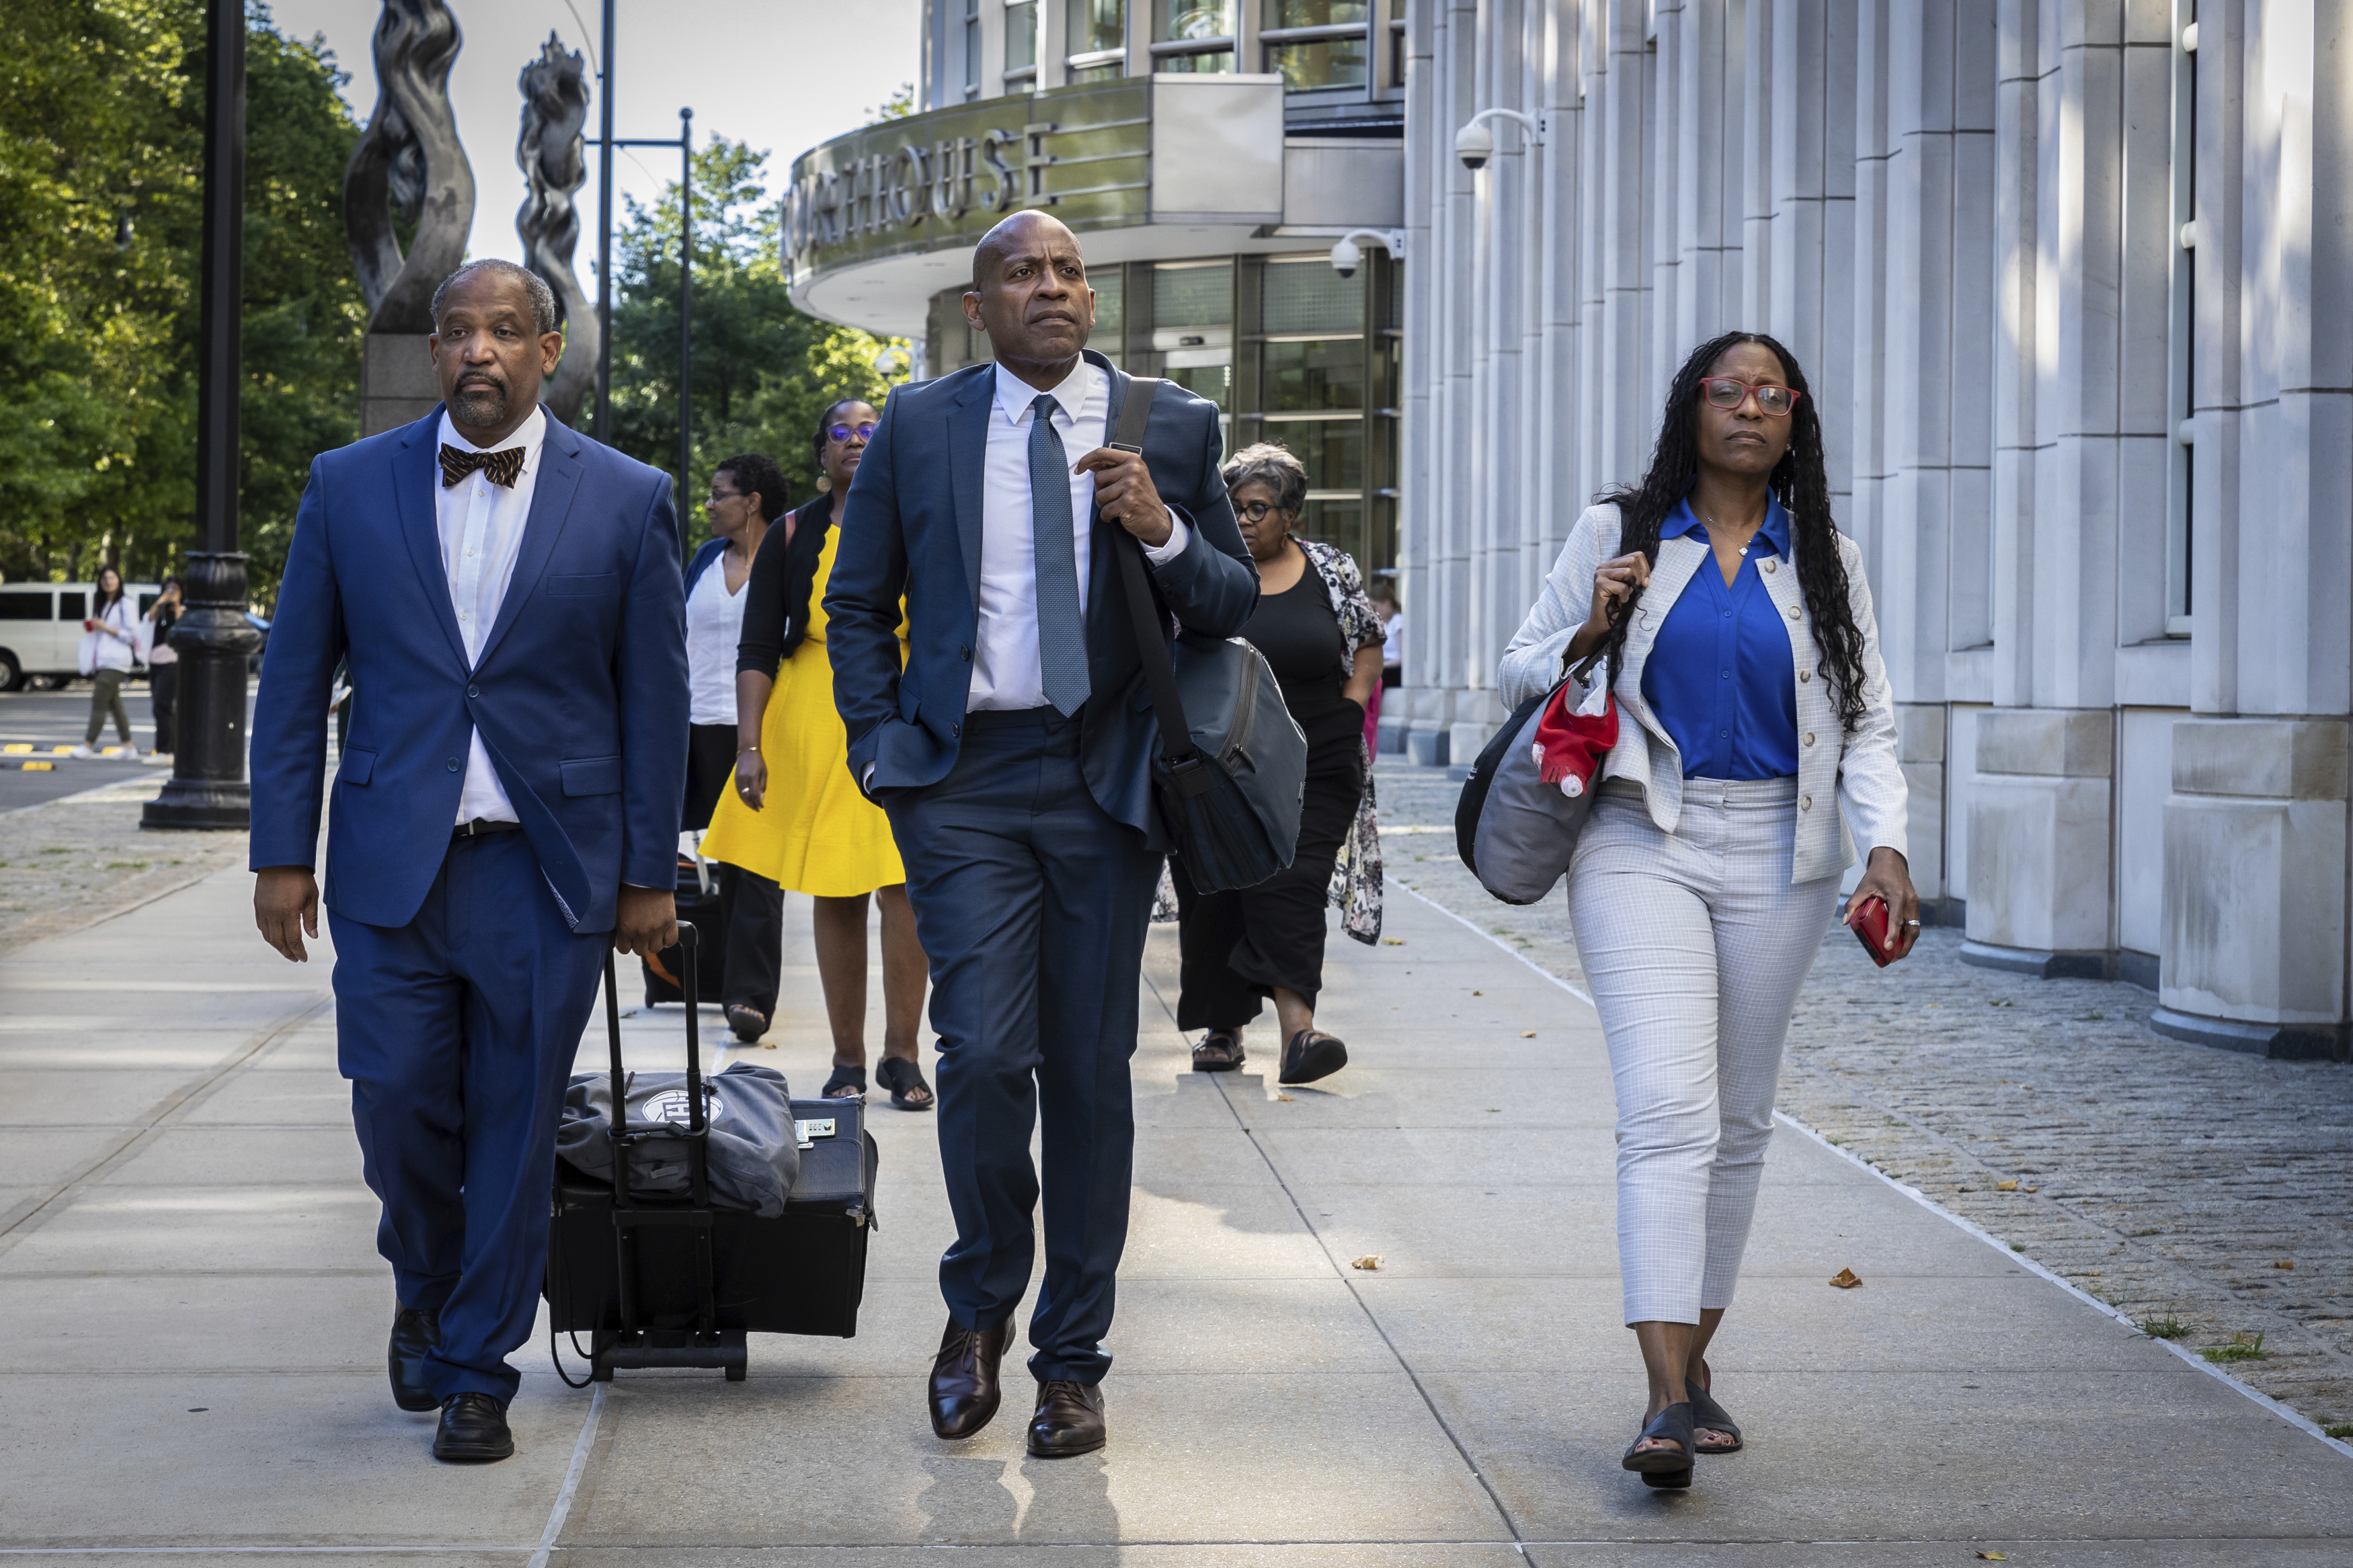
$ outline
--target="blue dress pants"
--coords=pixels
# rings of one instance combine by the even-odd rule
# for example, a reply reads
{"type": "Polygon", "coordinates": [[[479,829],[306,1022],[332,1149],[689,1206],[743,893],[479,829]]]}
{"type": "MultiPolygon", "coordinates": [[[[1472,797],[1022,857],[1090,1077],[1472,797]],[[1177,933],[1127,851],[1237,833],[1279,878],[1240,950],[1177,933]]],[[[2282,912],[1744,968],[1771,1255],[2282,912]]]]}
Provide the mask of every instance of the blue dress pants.
{"type": "Polygon", "coordinates": [[[521,1379],[504,1359],[530,1338],[545,1268],[555,1133],[567,1079],[595,1000],[610,933],[575,933],[568,928],[523,834],[512,832],[454,841],[416,918],[396,929],[332,918],[341,1073],[353,1083],[354,1121],[368,1184],[383,1202],[378,1249],[392,1265],[401,1303],[439,1312],[440,1343],[425,1363],[424,1381],[438,1399],[473,1391],[511,1400],[521,1379]]]}
{"type": "Polygon", "coordinates": [[[1099,1383],[1112,1361],[1100,1343],[1109,1331],[1128,1221],[1134,1131],[1129,1062],[1136,1045],[1140,963],[1161,857],[1096,804],[1080,770],[1080,722],[1036,710],[966,715],[957,763],[939,784],[885,795],[934,986],[930,1016],[938,1037],[938,1142],[958,1237],[941,1260],[940,1284],[953,1320],[968,1330],[1004,1323],[1027,1291],[1041,1178],[1029,1153],[1033,1127],[1041,1127],[1046,1270],[1029,1327],[1035,1378],[1099,1383]]]}

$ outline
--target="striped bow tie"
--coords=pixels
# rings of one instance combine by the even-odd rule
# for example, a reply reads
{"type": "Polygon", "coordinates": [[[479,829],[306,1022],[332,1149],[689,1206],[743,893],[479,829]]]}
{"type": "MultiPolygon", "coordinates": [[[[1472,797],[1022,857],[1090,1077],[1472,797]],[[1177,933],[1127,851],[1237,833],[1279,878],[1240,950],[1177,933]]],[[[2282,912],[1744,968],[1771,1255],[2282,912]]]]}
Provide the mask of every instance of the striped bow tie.
{"type": "Polygon", "coordinates": [[[444,443],[439,449],[439,461],[445,488],[454,487],[478,468],[493,483],[503,488],[513,488],[524,463],[526,448],[519,446],[494,452],[468,451],[444,443]]]}

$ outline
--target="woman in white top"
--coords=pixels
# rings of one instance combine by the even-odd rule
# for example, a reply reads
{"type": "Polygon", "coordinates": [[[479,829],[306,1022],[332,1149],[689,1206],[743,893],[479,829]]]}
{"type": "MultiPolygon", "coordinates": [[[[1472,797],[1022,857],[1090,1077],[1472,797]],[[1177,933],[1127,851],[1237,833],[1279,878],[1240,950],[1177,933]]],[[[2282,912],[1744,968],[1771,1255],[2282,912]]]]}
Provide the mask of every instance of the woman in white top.
{"type": "Polygon", "coordinates": [[[85,758],[97,755],[96,743],[111,713],[122,745],[132,744],[132,728],[121,694],[123,681],[136,666],[137,618],[115,568],[102,567],[97,578],[95,600],[90,616],[84,620],[83,665],[93,679],[91,707],[84,742],[70,754],[85,758]]]}
{"type": "Polygon", "coordinates": [[[1858,923],[1874,899],[1885,906],[1885,957],[1905,954],[1919,927],[1905,858],[1906,785],[1898,764],[1894,711],[1858,549],[1834,528],[1817,417],[1798,363],[1773,338],[1735,331],[1699,346],[1672,379],[1650,469],[1641,484],[1614,490],[1581,516],[1497,673],[1503,700],[1514,706],[1560,680],[1566,667],[1602,649],[1620,723],[1567,875],[1572,927],[1609,1047],[1617,1105],[1618,1224],[1625,1322],[1635,1331],[1651,1385],[1645,1425],[1621,1463],[1653,1487],[1688,1487],[1694,1456],[1742,1448],[1742,1432],[1714,1395],[1705,1351],[1731,1300],[1758,1189],[1781,1054],[1797,995],[1831,922],[1841,873],[1855,858],[1847,824],[1870,858],[1846,919],[1858,923]]]}
{"type": "MultiPolygon", "coordinates": [[[[735,676],[738,647],[752,566],[772,523],[786,512],[786,479],[771,458],[749,452],[727,458],[716,468],[703,509],[714,536],[697,552],[686,570],[686,615],[690,687],[690,757],[682,827],[698,833],[706,829],[734,763],[738,729],[735,676]]],[[[721,1001],[733,1034],[747,1043],[760,1039],[776,1010],[781,963],[782,891],[777,882],[723,862],[717,869],[726,946],[721,1001]]]]}
{"type": "Polygon", "coordinates": [[[142,640],[146,644],[152,712],[154,731],[151,755],[160,758],[174,752],[178,655],[170,643],[170,632],[184,612],[181,583],[175,575],[164,580],[157,600],[143,621],[142,640]]]}

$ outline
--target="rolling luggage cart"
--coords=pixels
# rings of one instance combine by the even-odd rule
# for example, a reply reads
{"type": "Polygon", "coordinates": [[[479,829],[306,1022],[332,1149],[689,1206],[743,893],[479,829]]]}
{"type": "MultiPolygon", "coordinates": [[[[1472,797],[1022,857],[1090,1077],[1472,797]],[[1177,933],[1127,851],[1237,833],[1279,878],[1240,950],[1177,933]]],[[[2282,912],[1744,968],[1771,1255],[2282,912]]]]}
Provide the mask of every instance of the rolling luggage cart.
{"type": "Polygon", "coordinates": [[[723,1369],[729,1382],[745,1377],[747,1331],[854,1337],[873,1215],[877,1152],[859,1103],[838,1100],[793,1101],[791,1109],[802,1159],[783,1215],[772,1218],[710,1203],[705,1110],[708,1082],[700,1061],[694,927],[681,922],[687,1029],[686,1121],[631,1122],[628,1117],[614,964],[607,957],[606,989],[613,1105],[614,1182],[608,1185],[557,1162],[545,1291],[554,1331],[588,1332],[591,1381],[607,1381],[621,1368],[693,1367],[723,1369]],[[684,1197],[633,1192],[628,1176],[631,1152],[662,1140],[685,1145],[690,1189],[684,1197]]]}

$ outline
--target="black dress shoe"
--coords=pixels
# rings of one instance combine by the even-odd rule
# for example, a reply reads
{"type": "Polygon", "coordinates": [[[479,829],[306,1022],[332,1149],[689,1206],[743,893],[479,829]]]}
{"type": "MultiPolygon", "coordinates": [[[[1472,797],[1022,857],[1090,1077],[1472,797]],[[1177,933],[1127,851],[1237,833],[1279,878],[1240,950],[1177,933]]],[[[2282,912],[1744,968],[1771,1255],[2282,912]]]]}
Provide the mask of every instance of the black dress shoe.
{"type": "Polygon", "coordinates": [[[512,1457],[515,1447],[505,1415],[505,1402],[483,1393],[465,1393],[451,1396],[441,1405],[441,1417],[432,1450],[436,1458],[450,1461],[494,1461],[512,1457]]]}
{"type": "Polygon", "coordinates": [[[436,1409],[440,1404],[424,1383],[423,1365],[427,1354],[438,1344],[438,1313],[402,1306],[396,1311],[388,1346],[389,1376],[394,1398],[400,1410],[420,1413],[436,1409]]]}
{"type": "Polygon", "coordinates": [[[983,1428],[998,1410],[1001,1397],[998,1371],[1003,1353],[1011,1338],[1011,1319],[991,1329],[964,1330],[951,1317],[931,1374],[928,1403],[933,1427],[939,1437],[951,1440],[967,1437],[983,1428]]]}
{"type": "Polygon", "coordinates": [[[1107,1430],[1100,1384],[1084,1384],[1067,1380],[1049,1380],[1039,1384],[1038,1405],[1028,1431],[1028,1450],[1040,1458],[1071,1457],[1099,1450],[1106,1445],[1107,1430]]]}

